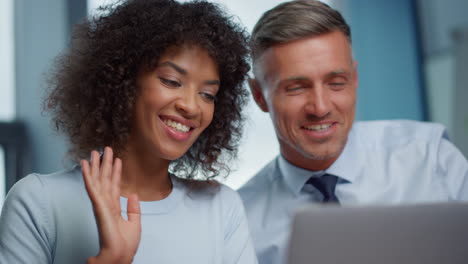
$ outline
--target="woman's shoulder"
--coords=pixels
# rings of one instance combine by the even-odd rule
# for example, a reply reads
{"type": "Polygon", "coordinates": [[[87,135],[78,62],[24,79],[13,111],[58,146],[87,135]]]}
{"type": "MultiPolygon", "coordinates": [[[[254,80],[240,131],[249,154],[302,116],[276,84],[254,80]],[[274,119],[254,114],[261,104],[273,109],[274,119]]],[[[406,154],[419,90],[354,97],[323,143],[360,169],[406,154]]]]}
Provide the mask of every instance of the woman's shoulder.
{"type": "Polygon", "coordinates": [[[70,169],[64,170],[49,174],[35,174],[36,176],[44,185],[63,188],[68,186],[73,187],[78,185],[82,186],[84,183],[83,178],[81,173],[81,169],[79,166],[75,166],[70,169]]]}
{"type": "Polygon", "coordinates": [[[34,207],[34,204],[42,203],[40,207],[46,207],[52,204],[45,202],[48,200],[54,199],[69,195],[71,190],[81,189],[77,186],[83,186],[83,182],[79,168],[75,168],[49,174],[42,174],[34,173],[26,176],[15,183],[8,193],[5,200],[5,206],[18,203],[27,206],[34,207]]]}
{"type": "Polygon", "coordinates": [[[16,182],[8,193],[8,195],[13,194],[20,194],[24,192],[29,192],[39,191],[49,187],[51,185],[63,184],[69,182],[70,184],[75,183],[80,183],[80,177],[79,170],[75,166],[74,168],[53,173],[49,174],[45,174],[33,173],[26,176],[22,178],[17,182],[16,182]]]}
{"type": "Polygon", "coordinates": [[[11,253],[7,257],[15,260],[7,263],[51,263],[54,258],[56,243],[73,234],[81,234],[87,238],[87,232],[83,232],[83,226],[87,227],[86,223],[93,223],[93,217],[91,203],[87,197],[79,167],[50,174],[31,174],[18,181],[7,194],[2,210],[0,225],[0,244],[7,243],[11,253]],[[25,245],[30,249],[20,254],[15,254],[25,245]],[[18,261],[19,257],[23,261],[18,261]]]}

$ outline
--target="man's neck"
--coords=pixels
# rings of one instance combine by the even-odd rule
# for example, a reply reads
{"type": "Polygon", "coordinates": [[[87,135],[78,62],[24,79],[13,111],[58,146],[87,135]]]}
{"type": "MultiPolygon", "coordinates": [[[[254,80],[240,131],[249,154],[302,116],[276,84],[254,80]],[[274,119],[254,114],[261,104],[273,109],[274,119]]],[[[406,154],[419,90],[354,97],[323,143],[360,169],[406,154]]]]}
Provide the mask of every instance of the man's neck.
{"type": "Polygon", "coordinates": [[[281,151],[281,154],[284,158],[286,160],[290,163],[297,167],[312,171],[322,171],[327,169],[337,160],[341,153],[341,152],[338,154],[328,158],[322,159],[317,159],[306,157],[302,155],[299,154],[293,155],[286,153],[283,151],[281,151]]]}

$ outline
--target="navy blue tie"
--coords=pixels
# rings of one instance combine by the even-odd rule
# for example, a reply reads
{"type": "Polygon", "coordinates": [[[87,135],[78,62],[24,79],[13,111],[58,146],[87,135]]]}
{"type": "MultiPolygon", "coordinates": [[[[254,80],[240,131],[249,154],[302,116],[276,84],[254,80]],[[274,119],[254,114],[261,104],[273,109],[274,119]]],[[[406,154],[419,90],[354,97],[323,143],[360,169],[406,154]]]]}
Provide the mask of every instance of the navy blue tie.
{"type": "Polygon", "coordinates": [[[335,189],[337,182],[337,177],[333,175],[327,174],[324,175],[320,177],[312,177],[305,183],[313,186],[321,192],[323,196],[323,203],[339,203],[339,201],[335,194],[335,189]]]}

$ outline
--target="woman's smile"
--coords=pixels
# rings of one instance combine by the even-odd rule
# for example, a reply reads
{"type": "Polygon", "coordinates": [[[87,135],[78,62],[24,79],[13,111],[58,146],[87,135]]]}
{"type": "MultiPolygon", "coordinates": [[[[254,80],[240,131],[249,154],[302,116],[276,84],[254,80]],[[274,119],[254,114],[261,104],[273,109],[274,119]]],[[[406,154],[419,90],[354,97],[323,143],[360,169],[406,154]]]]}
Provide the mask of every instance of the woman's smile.
{"type": "Polygon", "coordinates": [[[189,139],[192,134],[192,133],[196,127],[192,122],[188,120],[184,120],[183,118],[178,118],[174,116],[159,116],[159,117],[163,124],[163,126],[168,136],[175,140],[180,141],[185,141],[189,139]]]}

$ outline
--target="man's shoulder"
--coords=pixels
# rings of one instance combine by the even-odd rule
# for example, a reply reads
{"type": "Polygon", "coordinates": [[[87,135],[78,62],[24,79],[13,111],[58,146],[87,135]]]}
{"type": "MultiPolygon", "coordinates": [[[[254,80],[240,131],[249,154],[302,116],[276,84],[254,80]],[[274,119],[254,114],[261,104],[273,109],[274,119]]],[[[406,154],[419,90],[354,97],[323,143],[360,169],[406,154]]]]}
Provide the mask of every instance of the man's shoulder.
{"type": "Polygon", "coordinates": [[[379,120],[377,121],[362,121],[356,122],[353,126],[352,133],[357,136],[372,144],[378,144],[383,146],[404,144],[415,141],[419,142],[434,143],[443,138],[448,138],[445,127],[443,125],[436,123],[408,120],[379,120]]]}
{"type": "Polygon", "coordinates": [[[259,195],[267,190],[269,185],[272,183],[275,177],[277,168],[277,164],[278,156],[269,162],[261,169],[248,181],[242,186],[238,190],[239,193],[243,201],[249,200],[256,195],[259,195]]]}

